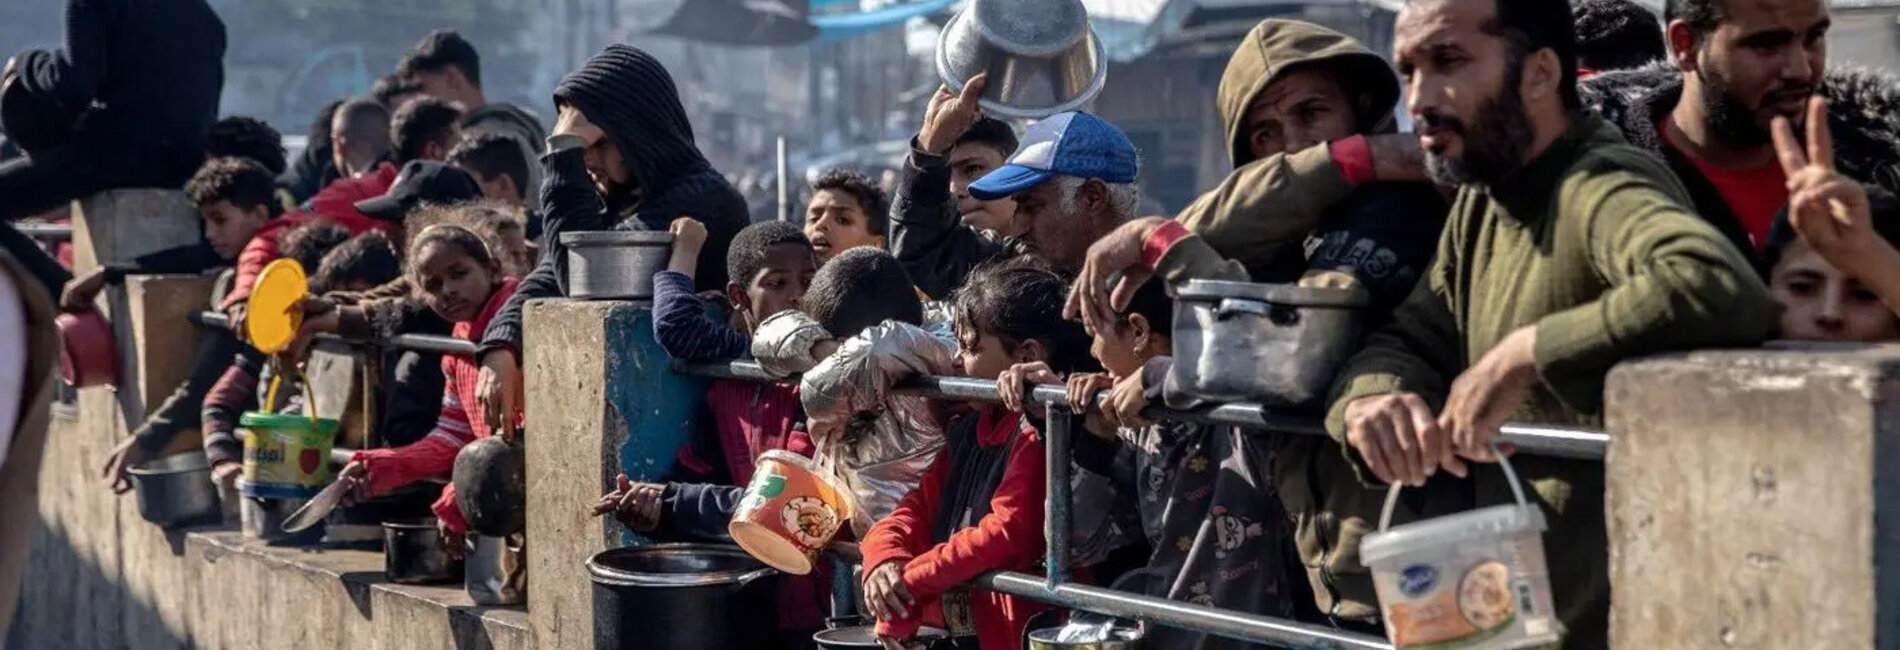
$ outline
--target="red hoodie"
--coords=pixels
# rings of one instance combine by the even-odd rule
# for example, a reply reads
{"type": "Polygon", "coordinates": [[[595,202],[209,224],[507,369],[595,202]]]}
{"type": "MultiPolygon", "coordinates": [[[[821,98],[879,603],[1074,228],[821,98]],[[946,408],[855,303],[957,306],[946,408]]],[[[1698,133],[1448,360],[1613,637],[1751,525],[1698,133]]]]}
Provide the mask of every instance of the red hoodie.
{"type": "MultiPolygon", "coordinates": [[[[402,447],[357,451],[352,460],[368,464],[369,493],[378,495],[421,479],[449,474],[461,448],[476,439],[492,435],[480,410],[476,389],[480,369],[473,359],[460,355],[443,355],[442,365],[445,381],[443,407],[434,431],[417,442],[402,447]]],[[[508,277],[492,294],[475,320],[454,323],[452,334],[455,338],[477,342],[488,324],[515,292],[519,280],[508,277]]],[[[456,502],[453,484],[445,485],[441,497],[431,506],[434,513],[451,531],[466,532],[467,524],[456,502]]],[[[523,413],[518,410],[511,416],[518,427],[522,423],[523,413]]]]}
{"type": "MultiPolygon", "coordinates": [[[[949,590],[991,570],[1022,570],[1033,566],[1042,552],[1046,486],[1043,449],[1034,429],[1023,423],[1008,456],[1004,473],[991,498],[991,511],[972,526],[956,530],[944,543],[932,544],[932,531],[950,476],[950,455],[948,446],[925,472],[917,488],[909,492],[890,515],[874,524],[860,543],[866,572],[889,561],[903,562],[902,579],[916,601],[911,618],[878,623],[878,634],[909,639],[923,623],[942,625],[941,596],[949,590]]],[[[968,598],[980,646],[985,649],[1018,648],[1029,617],[1046,606],[1004,594],[972,588],[968,598]]],[[[1007,444],[1021,422],[1021,413],[1010,412],[997,416],[986,408],[977,423],[977,443],[985,448],[1007,444]]]]}
{"type": "Polygon", "coordinates": [[[339,179],[311,198],[309,211],[292,211],[264,225],[246,245],[237,258],[235,280],[221,307],[226,309],[248,298],[257,276],[267,264],[283,256],[280,244],[282,234],[299,225],[319,219],[327,219],[344,227],[353,235],[372,230],[385,230],[399,225],[363,214],[355,208],[355,203],[384,195],[393,184],[398,174],[397,166],[385,161],[369,173],[360,177],[339,179]]]}

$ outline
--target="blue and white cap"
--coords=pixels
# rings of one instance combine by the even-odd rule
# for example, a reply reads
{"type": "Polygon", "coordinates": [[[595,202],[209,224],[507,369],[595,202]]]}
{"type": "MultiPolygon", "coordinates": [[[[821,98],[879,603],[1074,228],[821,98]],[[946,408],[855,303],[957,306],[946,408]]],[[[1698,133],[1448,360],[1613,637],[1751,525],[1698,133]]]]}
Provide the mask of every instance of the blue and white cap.
{"type": "Polygon", "coordinates": [[[971,195],[980,200],[991,200],[1014,195],[1034,187],[1056,175],[1072,176],[1120,184],[1135,182],[1138,172],[1138,157],[1134,145],[1119,128],[1087,112],[1073,111],[1056,114],[1031,124],[1026,130],[1020,146],[1004,165],[992,171],[967,187],[971,195]]]}

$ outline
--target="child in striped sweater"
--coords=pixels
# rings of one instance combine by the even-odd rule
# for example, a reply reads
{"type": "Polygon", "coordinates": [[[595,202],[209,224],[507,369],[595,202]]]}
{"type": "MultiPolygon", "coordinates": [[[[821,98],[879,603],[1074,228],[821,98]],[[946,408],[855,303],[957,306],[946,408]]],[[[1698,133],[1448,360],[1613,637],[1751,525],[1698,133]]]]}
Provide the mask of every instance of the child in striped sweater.
{"type": "MultiPolygon", "coordinates": [[[[503,276],[498,262],[482,238],[463,226],[445,223],[428,227],[414,237],[409,249],[409,279],[427,306],[453,325],[453,337],[473,341],[479,338],[487,325],[515,291],[517,280],[503,276]]],[[[361,502],[425,478],[448,475],[461,448],[476,439],[492,435],[475,395],[479,366],[471,359],[461,355],[445,355],[442,361],[445,384],[441,411],[434,431],[417,442],[401,447],[358,451],[337,478],[352,483],[345,503],[361,502]]],[[[459,553],[468,526],[456,502],[452,484],[432,506],[442,530],[444,543],[452,554],[459,553]]],[[[512,427],[519,427],[523,415],[518,410],[501,418],[512,427]]]]}

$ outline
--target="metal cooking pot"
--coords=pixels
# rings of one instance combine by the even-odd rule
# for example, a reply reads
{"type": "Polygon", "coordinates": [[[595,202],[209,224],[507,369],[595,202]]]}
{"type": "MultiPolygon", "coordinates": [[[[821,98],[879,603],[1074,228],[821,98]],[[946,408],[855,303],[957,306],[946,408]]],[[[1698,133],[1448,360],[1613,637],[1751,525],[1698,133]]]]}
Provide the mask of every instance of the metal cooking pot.
{"type": "Polygon", "coordinates": [[[60,314],[56,319],[60,345],[60,376],[68,385],[79,388],[116,384],[118,369],[115,339],[110,324],[98,310],[88,309],[83,311],[60,314]]]}
{"type": "Polygon", "coordinates": [[[1092,30],[1086,8],[1080,0],[975,0],[949,21],[940,32],[936,58],[937,74],[955,91],[960,92],[969,78],[987,71],[987,85],[979,103],[986,111],[1002,117],[1034,119],[1085,107],[1105,85],[1107,60],[1104,47],[1092,30]]]}
{"type": "Polygon", "coordinates": [[[1056,627],[1038,629],[1028,632],[1028,650],[1136,650],[1141,647],[1142,631],[1136,628],[1118,625],[1110,630],[1108,639],[1100,641],[1086,642],[1065,642],[1057,640],[1062,628],[1056,627]]]}
{"type": "MultiPolygon", "coordinates": [[[[875,626],[866,625],[831,628],[814,633],[812,639],[821,650],[853,650],[869,648],[880,649],[884,647],[876,637],[875,626]]],[[[921,642],[931,649],[952,647],[948,642],[948,632],[938,628],[920,627],[912,642],[921,642]]]]}
{"type": "Polygon", "coordinates": [[[164,457],[136,465],[126,471],[136,491],[140,514],[147,521],[167,528],[195,524],[214,524],[222,521],[222,510],[216,484],[211,481],[211,471],[203,452],[194,450],[164,457]]]}
{"type": "Polygon", "coordinates": [[[504,537],[521,532],[525,524],[525,458],[520,445],[508,443],[496,435],[473,441],[458,452],[452,467],[452,479],[458,504],[472,532],[495,537],[504,537]]]}
{"type": "Polygon", "coordinates": [[[402,521],[391,521],[382,523],[386,578],[391,582],[402,584],[442,584],[455,582],[463,577],[462,562],[453,558],[442,548],[442,540],[435,518],[424,518],[402,521]]]}
{"type": "Polygon", "coordinates": [[[505,537],[494,537],[470,533],[465,537],[466,551],[464,578],[465,590],[477,605],[510,605],[523,603],[526,599],[526,579],[525,544],[520,535],[505,537]]]}
{"type": "Polygon", "coordinates": [[[309,498],[277,498],[241,497],[240,518],[242,532],[246,538],[262,540],[270,545],[287,546],[302,546],[316,544],[322,540],[326,527],[322,521],[311,527],[295,533],[285,532],[282,528],[291,515],[310,502],[309,498]]]}
{"type": "Polygon", "coordinates": [[[776,572],[735,546],[703,544],[663,544],[613,549],[596,554],[586,563],[594,585],[595,648],[639,647],[645,650],[697,650],[709,648],[762,648],[776,645],[776,572]]]}
{"type": "Polygon", "coordinates": [[[653,297],[652,276],[665,269],[670,257],[673,238],[672,233],[651,231],[586,231],[561,233],[559,241],[567,250],[568,297],[580,299],[628,300],[649,300],[653,297]]]}
{"type": "Polygon", "coordinates": [[[1173,342],[1176,355],[1171,381],[1182,390],[1198,398],[1216,401],[1257,401],[1270,406],[1293,407],[1311,406],[1324,397],[1337,369],[1359,343],[1364,311],[1370,304],[1370,294],[1361,287],[1346,289],[1201,280],[1190,280],[1177,289],[1173,342]]]}

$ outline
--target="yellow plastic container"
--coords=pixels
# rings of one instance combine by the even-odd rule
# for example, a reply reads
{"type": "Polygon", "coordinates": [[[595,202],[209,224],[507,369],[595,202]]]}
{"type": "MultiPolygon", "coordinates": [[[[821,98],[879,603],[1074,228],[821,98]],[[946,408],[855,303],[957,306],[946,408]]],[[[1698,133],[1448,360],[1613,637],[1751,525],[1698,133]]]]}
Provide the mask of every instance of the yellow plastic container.
{"type": "Polygon", "coordinates": [[[337,420],[300,415],[256,413],[243,414],[239,422],[244,441],[242,472],[238,485],[242,494],[250,497],[273,498],[312,498],[331,481],[330,454],[340,424],[337,420]]]}

